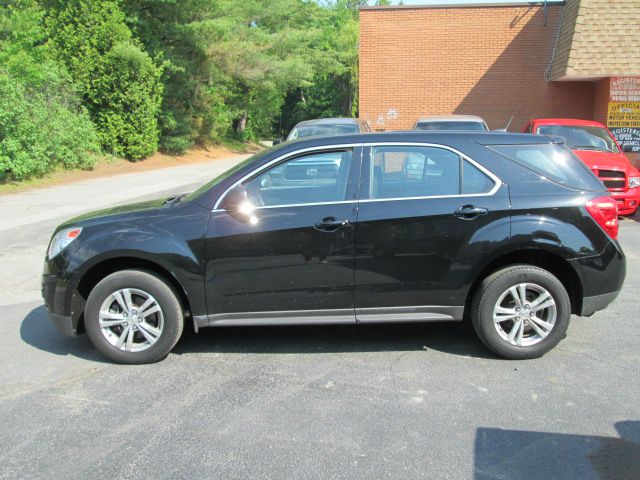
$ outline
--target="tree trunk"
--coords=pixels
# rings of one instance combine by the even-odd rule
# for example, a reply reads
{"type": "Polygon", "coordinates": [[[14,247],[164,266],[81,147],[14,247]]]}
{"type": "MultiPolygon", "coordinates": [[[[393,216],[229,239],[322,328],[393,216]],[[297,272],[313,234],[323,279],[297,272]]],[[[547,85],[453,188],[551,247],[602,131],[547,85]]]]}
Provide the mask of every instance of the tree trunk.
{"type": "Polygon", "coordinates": [[[234,121],[234,125],[236,133],[242,133],[246,130],[247,120],[247,111],[245,110],[242,115],[242,116],[238,118],[234,121]]]}

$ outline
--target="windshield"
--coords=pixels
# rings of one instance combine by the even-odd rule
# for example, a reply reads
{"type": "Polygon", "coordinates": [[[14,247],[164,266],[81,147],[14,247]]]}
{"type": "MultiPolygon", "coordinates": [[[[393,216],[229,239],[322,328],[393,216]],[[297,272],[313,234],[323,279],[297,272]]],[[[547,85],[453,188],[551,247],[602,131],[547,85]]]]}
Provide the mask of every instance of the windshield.
{"type": "Polygon", "coordinates": [[[243,168],[247,165],[259,159],[271,151],[273,149],[267,149],[252,156],[242,161],[231,168],[225,171],[196,190],[185,197],[183,201],[190,201],[196,198],[233,174],[243,168]]]}
{"type": "Polygon", "coordinates": [[[359,129],[357,124],[328,124],[324,125],[314,125],[295,127],[286,139],[289,140],[306,137],[329,136],[354,133],[358,133],[359,129]]]}
{"type": "Polygon", "coordinates": [[[487,131],[486,125],[482,122],[468,121],[437,121],[433,122],[421,122],[416,125],[416,130],[462,131],[487,131]]]}
{"type": "Polygon", "coordinates": [[[539,126],[537,132],[539,134],[560,136],[565,138],[565,144],[572,149],[577,150],[590,150],[607,152],[612,153],[619,153],[619,150],[615,142],[604,128],[592,126],[574,126],[552,125],[539,126]]]}

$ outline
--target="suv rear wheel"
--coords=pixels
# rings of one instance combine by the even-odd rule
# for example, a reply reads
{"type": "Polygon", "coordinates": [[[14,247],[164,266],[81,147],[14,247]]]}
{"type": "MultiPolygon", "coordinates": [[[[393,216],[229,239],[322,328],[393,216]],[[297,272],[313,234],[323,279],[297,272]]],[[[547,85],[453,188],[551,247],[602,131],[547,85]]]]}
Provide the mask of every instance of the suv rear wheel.
{"type": "Polygon", "coordinates": [[[90,340],[105,356],[117,363],[136,364],[150,363],[164,358],[176,344],[183,330],[183,312],[177,297],[173,290],[166,282],[149,272],[138,270],[123,270],[107,276],[95,286],[88,297],[85,309],[85,327],[90,340]]]}
{"type": "Polygon", "coordinates": [[[487,347],[500,356],[509,359],[524,359],[540,357],[557,345],[565,337],[571,313],[571,308],[569,296],[563,284],[551,273],[538,267],[523,265],[516,265],[499,270],[485,279],[480,286],[472,302],[471,313],[472,324],[479,338],[487,347]]]}

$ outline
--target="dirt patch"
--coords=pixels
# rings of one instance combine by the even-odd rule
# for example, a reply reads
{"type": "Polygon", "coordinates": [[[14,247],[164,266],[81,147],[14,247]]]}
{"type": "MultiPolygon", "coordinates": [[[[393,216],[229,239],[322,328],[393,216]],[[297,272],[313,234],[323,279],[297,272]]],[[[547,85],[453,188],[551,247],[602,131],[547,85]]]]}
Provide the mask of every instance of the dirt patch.
{"type": "Polygon", "coordinates": [[[99,161],[92,170],[58,170],[45,177],[31,180],[21,183],[12,183],[0,185],[0,195],[13,194],[39,188],[54,186],[121,174],[141,172],[184,165],[210,162],[243,154],[254,153],[264,148],[258,145],[248,145],[241,150],[222,146],[216,146],[204,148],[195,148],[190,150],[183,155],[175,156],[157,153],[141,161],[133,162],[121,159],[106,159],[99,161]]]}

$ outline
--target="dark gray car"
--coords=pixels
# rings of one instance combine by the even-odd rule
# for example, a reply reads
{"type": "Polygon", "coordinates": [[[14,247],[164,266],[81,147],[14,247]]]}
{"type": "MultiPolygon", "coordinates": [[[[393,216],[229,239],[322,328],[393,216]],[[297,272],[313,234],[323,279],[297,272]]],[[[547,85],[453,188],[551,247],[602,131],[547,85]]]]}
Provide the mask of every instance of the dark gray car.
{"type": "MultiPolygon", "coordinates": [[[[309,137],[322,137],[346,134],[362,133],[371,132],[369,122],[354,118],[325,118],[323,119],[316,119],[299,122],[294,127],[288,135],[285,141],[296,140],[294,139],[309,137]]],[[[273,143],[280,143],[278,140],[273,143]]]]}

